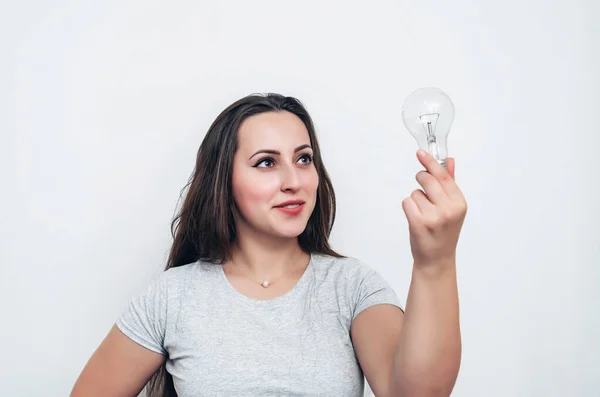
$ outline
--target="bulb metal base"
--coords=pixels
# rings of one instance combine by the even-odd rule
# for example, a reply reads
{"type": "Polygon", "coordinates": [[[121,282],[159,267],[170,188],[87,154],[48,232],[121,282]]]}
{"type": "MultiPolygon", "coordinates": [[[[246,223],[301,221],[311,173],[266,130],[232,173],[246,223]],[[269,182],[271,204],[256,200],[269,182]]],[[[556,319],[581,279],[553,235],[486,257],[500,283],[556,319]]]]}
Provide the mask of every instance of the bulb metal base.
{"type": "Polygon", "coordinates": [[[448,169],[446,159],[437,159],[437,162],[441,165],[446,169],[448,169]]]}

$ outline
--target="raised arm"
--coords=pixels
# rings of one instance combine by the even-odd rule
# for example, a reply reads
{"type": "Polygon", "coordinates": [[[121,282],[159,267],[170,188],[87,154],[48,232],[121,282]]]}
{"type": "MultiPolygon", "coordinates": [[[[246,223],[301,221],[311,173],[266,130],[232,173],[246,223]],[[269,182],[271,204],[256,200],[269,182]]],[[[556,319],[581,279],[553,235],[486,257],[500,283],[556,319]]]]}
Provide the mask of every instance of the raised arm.
{"type": "Polygon", "coordinates": [[[380,305],[365,310],[357,316],[352,326],[352,337],[361,366],[377,397],[448,397],[452,391],[458,375],[461,359],[461,343],[456,265],[456,249],[460,233],[467,210],[466,200],[454,180],[454,159],[449,158],[447,171],[427,153],[419,152],[419,159],[427,170],[417,173],[417,180],[424,190],[416,190],[402,204],[409,223],[411,248],[414,260],[412,278],[404,314],[390,306],[380,305]]]}

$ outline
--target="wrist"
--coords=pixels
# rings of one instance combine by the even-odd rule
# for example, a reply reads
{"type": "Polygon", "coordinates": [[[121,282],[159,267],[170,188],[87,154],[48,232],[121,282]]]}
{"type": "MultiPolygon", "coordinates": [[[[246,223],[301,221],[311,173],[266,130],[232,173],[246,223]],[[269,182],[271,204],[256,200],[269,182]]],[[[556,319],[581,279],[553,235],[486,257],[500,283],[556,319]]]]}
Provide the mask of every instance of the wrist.
{"type": "Polygon", "coordinates": [[[456,260],[453,258],[449,258],[447,259],[442,259],[435,261],[425,262],[421,262],[415,261],[413,265],[413,276],[429,278],[434,278],[436,279],[441,278],[456,277],[456,260]]]}

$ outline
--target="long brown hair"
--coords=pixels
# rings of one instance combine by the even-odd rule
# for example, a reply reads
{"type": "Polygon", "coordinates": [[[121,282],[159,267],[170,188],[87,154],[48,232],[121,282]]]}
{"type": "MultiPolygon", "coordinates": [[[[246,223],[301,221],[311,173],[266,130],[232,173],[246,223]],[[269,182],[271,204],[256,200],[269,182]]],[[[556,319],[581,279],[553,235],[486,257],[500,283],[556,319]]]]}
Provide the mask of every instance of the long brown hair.
{"type": "MultiPolygon", "coordinates": [[[[198,150],[195,168],[187,185],[187,193],[182,206],[172,223],[171,230],[174,241],[172,245],[165,270],[200,260],[222,263],[229,255],[236,238],[236,229],[234,220],[235,206],[232,193],[232,176],[233,158],[238,146],[238,130],[243,121],[250,116],[271,111],[287,111],[293,113],[302,120],[308,132],[313,152],[313,160],[319,179],[316,204],[305,229],[298,237],[299,245],[305,252],[325,254],[336,257],[342,257],[330,247],[328,239],[335,220],[336,204],[334,189],[323,163],[312,119],[301,102],[295,98],[274,94],[259,95],[253,94],[240,99],[225,109],[216,119],[210,127],[198,150]]],[[[172,376],[168,373],[164,364],[152,377],[147,386],[147,397],[177,397],[172,376]]]]}

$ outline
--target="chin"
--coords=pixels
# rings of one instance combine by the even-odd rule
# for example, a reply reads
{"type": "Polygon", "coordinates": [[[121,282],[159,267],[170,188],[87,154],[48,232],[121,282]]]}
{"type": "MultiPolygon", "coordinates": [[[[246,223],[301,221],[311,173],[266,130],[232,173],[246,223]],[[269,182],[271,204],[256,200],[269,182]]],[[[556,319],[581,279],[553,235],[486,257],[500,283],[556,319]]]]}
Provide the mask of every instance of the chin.
{"type": "Polygon", "coordinates": [[[273,233],[274,234],[279,237],[284,238],[296,238],[301,234],[304,232],[306,224],[302,227],[296,227],[282,228],[280,227],[274,228],[273,233]]]}
{"type": "Polygon", "coordinates": [[[296,217],[285,219],[278,215],[274,217],[269,217],[269,233],[280,238],[296,238],[304,232],[307,226],[309,220],[310,214],[309,212],[305,212],[296,217]]]}
{"type": "Polygon", "coordinates": [[[282,238],[296,238],[303,233],[306,228],[308,220],[301,220],[299,219],[294,221],[276,222],[272,224],[271,231],[272,234],[282,238]]]}

